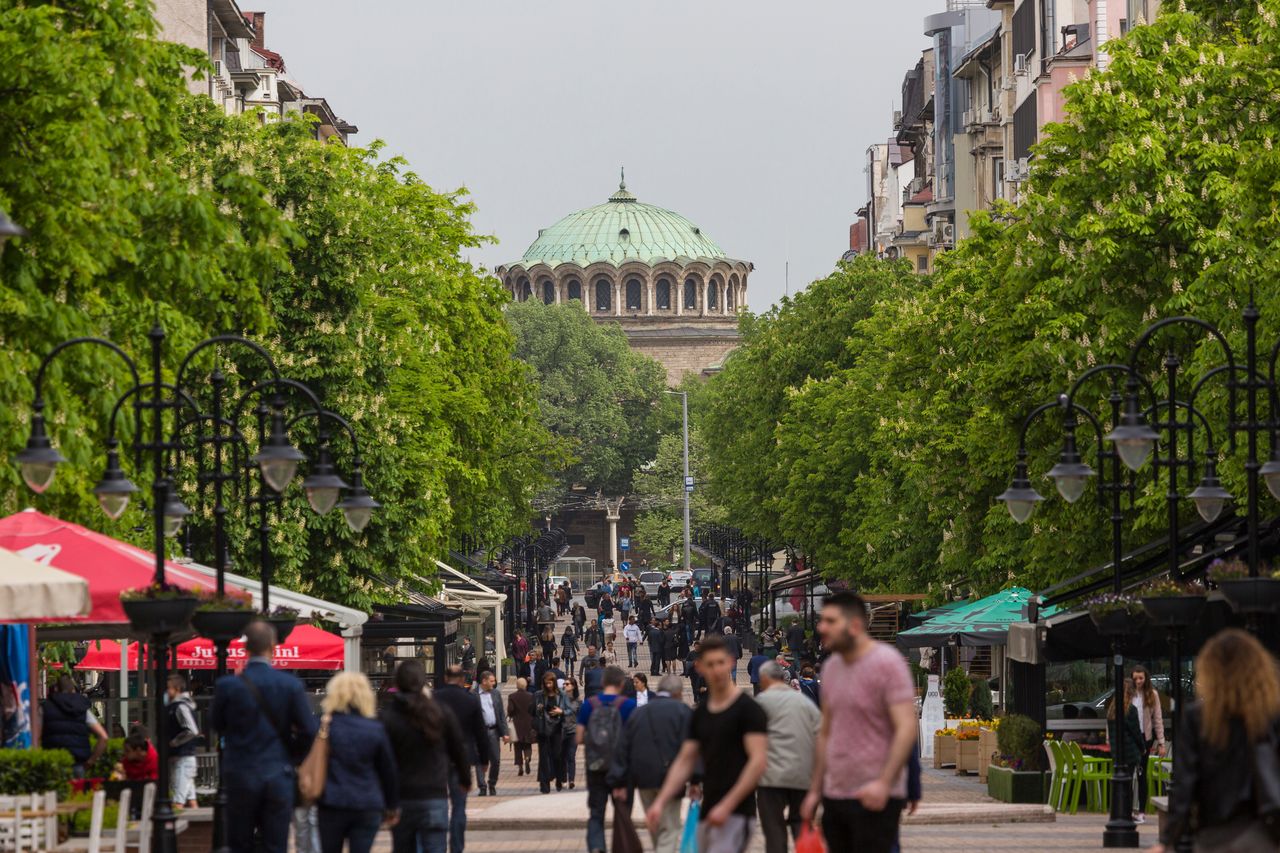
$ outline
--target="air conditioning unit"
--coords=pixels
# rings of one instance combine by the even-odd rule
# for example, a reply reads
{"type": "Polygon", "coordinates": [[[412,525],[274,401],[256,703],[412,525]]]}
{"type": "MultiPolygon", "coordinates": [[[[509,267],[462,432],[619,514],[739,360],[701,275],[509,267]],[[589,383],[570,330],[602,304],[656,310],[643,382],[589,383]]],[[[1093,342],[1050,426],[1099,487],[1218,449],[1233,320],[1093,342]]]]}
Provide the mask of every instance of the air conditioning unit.
{"type": "Polygon", "coordinates": [[[909,183],[908,190],[912,197],[923,190],[925,181],[924,177],[916,177],[909,183]]]}
{"type": "Polygon", "coordinates": [[[935,247],[937,244],[937,236],[935,232],[928,232],[926,235],[926,245],[931,248],[935,247]]]}
{"type": "Polygon", "coordinates": [[[992,124],[996,119],[995,115],[991,109],[982,110],[980,121],[983,124],[992,124]]]}
{"type": "Polygon", "coordinates": [[[955,224],[947,222],[942,224],[941,233],[941,242],[947,245],[954,245],[955,241],[955,224]]]}
{"type": "Polygon", "coordinates": [[[1014,70],[1015,74],[1022,74],[1024,75],[1028,73],[1028,59],[1027,54],[1023,53],[1015,54],[1014,61],[1014,70]]]}
{"type": "Polygon", "coordinates": [[[895,260],[899,258],[900,252],[899,248],[896,246],[889,246],[884,253],[885,259],[895,260]]]}
{"type": "Polygon", "coordinates": [[[962,117],[963,125],[966,128],[972,127],[976,123],[975,116],[975,112],[972,110],[965,110],[962,117]]]}

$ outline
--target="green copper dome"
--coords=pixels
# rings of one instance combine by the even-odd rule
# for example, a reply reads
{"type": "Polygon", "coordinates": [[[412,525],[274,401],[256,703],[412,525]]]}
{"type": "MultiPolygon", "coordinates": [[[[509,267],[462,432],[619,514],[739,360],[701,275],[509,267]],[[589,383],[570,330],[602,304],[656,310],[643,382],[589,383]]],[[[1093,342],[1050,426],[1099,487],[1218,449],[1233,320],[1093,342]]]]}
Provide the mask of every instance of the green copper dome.
{"type": "Polygon", "coordinates": [[[522,262],[526,267],[540,262],[552,267],[565,263],[574,263],[584,267],[596,262],[610,262],[616,266],[628,261],[651,263],[680,258],[726,259],[724,251],[689,220],[674,212],[638,201],[626,188],[625,179],[607,202],[571,214],[543,231],[523,255],[522,262]]]}

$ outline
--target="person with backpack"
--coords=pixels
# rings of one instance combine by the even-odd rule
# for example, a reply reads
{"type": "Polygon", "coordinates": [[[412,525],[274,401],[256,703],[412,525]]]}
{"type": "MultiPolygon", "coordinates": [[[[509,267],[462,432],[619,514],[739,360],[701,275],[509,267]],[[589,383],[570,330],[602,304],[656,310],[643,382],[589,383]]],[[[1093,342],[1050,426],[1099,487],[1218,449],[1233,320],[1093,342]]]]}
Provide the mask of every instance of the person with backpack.
{"type": "Polygon", "coordinates": [[[586,835],[588,851],[602,853],[606,850],[604,818],[610,792],[608,784],[608,771],[621,736],[622,728],[636,707],[635,700],[621,695],[627,679],[626,673],[618,666],[608,666],[603,671],[601,693],[587,699],[580,707],[577,720],[577,734],[579,745],[584,748],[587,781],[589,817],[586,835]]]}
{"type": "MultiPolygon", "coordinates": [[[[682,683],[680,677],[666,674],[659,683],[654,699],[636,710],[624,727],[620,741],[614,752],[607,780],[616,801],[630,802],[633,790],[639,792],[643,806],[647,809],[659,793],[668,769],[681,749],[693,712],[681,699],[682,683]]],[[[677,853],[681,838],[681,797],[675,797],[664,807],[657,831],[651,834],[655,853],[677,853]]]]}
{"type": "Polygon", "coordinates": [[[223,736],[222,770],[228,801],[229,846],[234,853],[249,853],[259,847],[267,853],[286,853],[294,802],[294,767],[306,756],[319,724],[309,708],[302,683],[295,675],[272,668],[272,658],[276,644],[275,628],[261,619],[246,626],[244,643],[249,659],[241,675],[227,675],[217,680],[211,710],[211,726],[223,736]]]}

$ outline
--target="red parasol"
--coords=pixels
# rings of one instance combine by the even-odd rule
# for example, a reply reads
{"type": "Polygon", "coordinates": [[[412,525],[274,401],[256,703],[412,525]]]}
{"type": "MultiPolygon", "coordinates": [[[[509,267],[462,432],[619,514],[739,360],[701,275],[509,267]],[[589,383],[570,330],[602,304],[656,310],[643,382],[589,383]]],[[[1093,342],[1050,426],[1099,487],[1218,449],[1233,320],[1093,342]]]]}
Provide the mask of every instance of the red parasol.
{"type": "MultiPolygon", "coordinates": [[[[92,608],[87,616],[40,621],[103,623],[128,623],[118,597],[121,591],[149,586],[154,578],[155,558],[152,552],[77,525],[45,515],[32,508],[0,519],[0,546],[36,562],[77,575],[88,581],[92,608]]],[[[169,584],[188,589],[212,589],[214,581],[169,560],[166,564],[166,579],[169,584]]]]}
{"type": "MultiPolygon", "coordinates": [[[[342,638],[311,625],[299,624],[292,631],[284,643],[276,648],[273,664],[278,669],[341,670],[344,664],[344,642],[342,638]]],[[[212,641],[197,638],[178,645],[177,650],[176,670],[215,670],[215,649],[212,641]]],[[[119,671],[121,661],[119,642],[103,640],[90,643],[89,651],[76,668],[81,670],[119,671]]],[[[230,667],[234,669],[247,658],[243,642],[237,639],[229,646],[228,659],[230,667]]],[[[127,665],[130,670],[138,669],[138,643],[129,643],[127,665]]]]}

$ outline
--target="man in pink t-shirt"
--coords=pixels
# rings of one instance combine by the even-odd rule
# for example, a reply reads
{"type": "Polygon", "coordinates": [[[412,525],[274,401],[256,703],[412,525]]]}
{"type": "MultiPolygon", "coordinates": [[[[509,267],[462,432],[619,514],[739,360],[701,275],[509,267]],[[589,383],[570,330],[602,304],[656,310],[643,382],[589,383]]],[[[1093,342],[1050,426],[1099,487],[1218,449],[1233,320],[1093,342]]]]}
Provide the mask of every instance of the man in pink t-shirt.
{"type": "Polygon", "coordinates": [[[802,806],[802,817],[811,821],[820,802],[823,807],[822,829],[829,850],[853,853],[890,853],[897,836],[898,823],[906,798],[906,766],[915,743],[917,726],[913,684],[905,660],[896,650],[873,639],[868,632],[868,611],[864,600],[853,592],[840,592],[825,598],[818,630],[831,655],[823,665],[821,685],[822,724],[817,741],[813,782],[802,806]]]}

